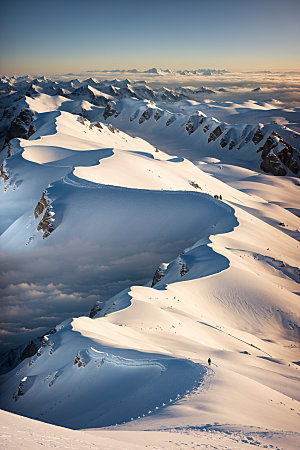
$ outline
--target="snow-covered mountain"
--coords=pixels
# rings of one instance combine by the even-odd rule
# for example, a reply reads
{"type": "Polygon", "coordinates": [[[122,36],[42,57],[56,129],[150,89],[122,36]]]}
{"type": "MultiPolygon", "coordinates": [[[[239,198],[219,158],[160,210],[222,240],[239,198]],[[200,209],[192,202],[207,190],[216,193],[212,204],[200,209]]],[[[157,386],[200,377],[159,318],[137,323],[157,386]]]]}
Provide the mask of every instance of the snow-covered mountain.
{"type": "MultiPolygon", "coordinates": [[[[13,79],[0,79],[5,93],[2,97],[3,110],[0,131],[0,137],[3,146],[14,137],[28,138],[33,131],[31,123],[36,109],[33,101],[27,99],[44,98],[44,103],[58,104],[61,110],[79,114],[93,121],[107,121],[114,124],[125,132],[132,133],[148,140],[155,144],[160,145],[161,136],[172,143],[174,132],[178,137],[179,146],[184,142],[187,149],[183,152],[176,148],[176,153],[195,161],[206,156],[229,159],[228,150],[233,152],[236,160],[244,166],[262,170],[275,175],[298,174],[300,159],[299,154],[300,142],[299,133],[280,123],[255,121],[238,123],[231,123],[216,119],[210,115],[210,109],[206,103],[194,102],[200,96],[213,94],[221,95],[222,91],[215,92],[202,87],[198,88],[180,87],[175,89],[161,88],[154,90],[145,83],[131,81],[127,79],[122,80],[100,81],[90,78],[82,82],[77,80],[65,82],[52,81],[44,77],[33,81],[13,79]],[[6,84],[13,84],[15,91],[7,93],[6,84]],[[74,102],[62,101],[61,97],[74,102]],[[45,95],[51,95],[50,100],[45,95]],[[27,94],[23,98],[20,94],[27,94]]],[[[265,111],[277,112],[279,106],[265,103],[265,111]]],[[[261,113],[262,103],[255,105],[253,101],[248,107],[248,111],[256,107],[261,113]]],[[[213,112],[219,112],[212,102],[213,112]]],[[[224,104],[220,104],[219,110],[224,110],[224,104]]],[[[236,106],[235,110],[242,110],[236,106]]],[[[228,105],[228,109],[233,107],[228,105]]]]}
{"type": "Polygon", "coordinates": [[[197,69],[189,70],[191,69],[177,70],[171,70],[167,68],[165,69],[153,67],[149,69],[144,70],[139,70],[135,68],[133,69],[123,69],[103,70],[100,72],[105,73],[124,73],[143,74],[160,75],[158,76],[170,75],[170,74],[194,76],[196,75],[209,76],[213,74],[221,74],[228,73],[228,71],[224,69],[211,69],[207,68],[201,69],[197,69]]]}
{"type": "MultiPolygon", "coordinates": [[[[299,280],[299,225],[298,133],[289,126],[271,122],[234,123],[208,116],[209,107],[218,109],[214,102],[203,111],[205,104],[188,97],[196,91],[150,87],[130,80],[53,82],[44,78],[35,80],[6,78],[1,80],[2,106],[1,134],[3,142],[0,187],[1,208],[0,233],[3,291],[6,304],[4,336],[22,347],[4,359],[1,378],[0,405],[5,410],[53,424],[76,429],[117,425],[119,430],[198,430],[221,425],[225,435],[233,427],[254,427],[270,439],[254,445],[270,445],[276,431],[286,434],[299,430],[299,280]],[[209,356],[213,365],[205,364],[209,356]]],[[[249,435],[234,433],[235,442],[252,443],[249,435]]],[[[252,102],[251,109],[264,107],[252,102]]],[[[228,106],[219,104],[222,114],[228,106]]]]}

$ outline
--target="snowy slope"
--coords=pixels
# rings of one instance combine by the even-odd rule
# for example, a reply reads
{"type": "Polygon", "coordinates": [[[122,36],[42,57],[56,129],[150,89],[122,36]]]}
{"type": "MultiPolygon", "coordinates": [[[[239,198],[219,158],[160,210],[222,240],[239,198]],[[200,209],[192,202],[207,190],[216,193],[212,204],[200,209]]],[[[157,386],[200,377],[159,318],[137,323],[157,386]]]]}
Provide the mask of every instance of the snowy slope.
{"type": "Polygon", "coordinates": [[[278,432],[273,432],[246,427],[242,429],[237,428],[223,429],[219,426],[194,427],[186,428],[182,427],[151,431],[132,431],[115,429],[75,431],[26,418],[2,411],[0,411],[1,422],[0,429],[1,440],[7,450],[14,450],[20,446],[25,450],[34,450],[42,448],[47,450],[52,448],[81,450],[82,448],[128,449],[132,450],[146,448],[155,449],[159,448],[172,449],[176,446],[194,449],[198,447],[209,449],[213,446],[219,449],[253,449],[253,444],[258,447],[269,448],[275,447],[282,448],[283,444],[285,449],[292,450],[296,448],[299,437],[298,433],[278,432]]]}

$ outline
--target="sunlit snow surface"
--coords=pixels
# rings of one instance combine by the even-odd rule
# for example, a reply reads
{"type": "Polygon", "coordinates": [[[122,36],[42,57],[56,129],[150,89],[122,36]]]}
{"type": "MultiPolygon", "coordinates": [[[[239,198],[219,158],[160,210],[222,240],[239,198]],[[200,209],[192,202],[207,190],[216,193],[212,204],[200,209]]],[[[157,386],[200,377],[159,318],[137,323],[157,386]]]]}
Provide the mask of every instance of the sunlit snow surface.
{"type": "MultiPolygon", "coordinates": [[[[104,108],[80,97],[73,99],[41,92],[16,102],[34,111],[35,133],[28,139],[13,139],[2,169],[8,178],[0,182],[1,293],[4,305],[2,317],[2,342],[5,349],[44,334],[65,319],[71,317],[45,337],[38,352],[1,378],[0,406],[9,411],[54,424],[72,428],[94,428],[118,424],[115,432],[137,433],[137,446],[145,446],[146,430],[152,433],[150,440],[171,449],[171,433],[180,435],[172,442],[193,447],[191,436],[202,445],[230,448],[270,447],[295,448],[300,415],[299,390],[299,180],[298,176],[275,177],[259,171],[259,156],[250,144],[239,150],[220,149],[214,141],[208,148],[199,132],[188,135],[185,129],[186,117],[199,109],[208,124],[226,120],[238,137],[246,122],[252,126],[259,122],[286,133],[296,147],[298,141],[299,105],[288,99],[289,90],[280,93],[280,101],[262,95],[271,87],[263,87],[258,93],[241,92],[214,94],[173,102],[126,98],[117,101],[119,114],[103,119],[104,108]],[[164,121],[141,118],[145,107],[163,111],[164,121]],[[94,319],[88,317],[88,312],[98,299],[102,302],[94,319]],[[155,434],[162,429],[170,439],[168,444],[155,434]],[[49,234],[38,227],[42,220],[47,223],[49,234]],[[47,202],[48,217],[42,209],[39,203],[47,202]],[[176,114],[176,119],[166,127],[166,120],[176,114]],[[205,365],[209,355],[214,363],[210,368],[205,365]],[[88,119],[80,117],[83,110],[88,119]]],[[[14,420],[26,435],[26,426],[12,416],[4,416],[9,430],[14,420]]],[[[113,448],[123,448],[124,435],[113,448]]],[[[61,435],[62,446],[73,437],[61,435]]],[[[86,94],[100,96],[94,87],[86,94]]],[[[29,426],[38,429],[33,421],[29,426]]]]}

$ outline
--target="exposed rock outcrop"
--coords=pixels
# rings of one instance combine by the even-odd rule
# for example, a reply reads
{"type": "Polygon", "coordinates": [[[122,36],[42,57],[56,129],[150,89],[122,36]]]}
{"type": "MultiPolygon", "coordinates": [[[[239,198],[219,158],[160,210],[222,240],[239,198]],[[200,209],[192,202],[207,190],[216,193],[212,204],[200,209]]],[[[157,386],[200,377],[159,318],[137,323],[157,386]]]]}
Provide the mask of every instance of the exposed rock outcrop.
{"type": "Polygon", "coordinates": [[[155,286],[165,275],[165,270],[167,269],[163,266],[165,266],[165,264],[161,264],[156,271],[153,278],[152,282],[151,287],[155,286]]]}
{"type": "MultiPolygon", "coordinates": [[[[13,369],[18,365],[24,360],[32,357],[37,354],[40,348],[42,342],[47,342],[45,338],[47,335],[56,333],[56,328],[52,329],[42,336],[36,338],[36,339],[32,340],[25,346],[20,346],[16,348],[11,349],[4,354],[1,359],[0,368],[0,374],[6,373],[13,369]]],[[[53,349],[50,347],[50,353],[53,353],[53,349]]],[[[31,359],[31,363],[29,360],[29,365],[33,364],[31,359]]]]}
{"type": "MultiPolygon", "coordinates": [[[[199,110],[188,117],[184,112],[176,113],[152,108],[145,102],[146,109],[139,108],[132,113],[129,119],[131,122],[137,119],[140,125],[152,118],[156,121],[163,117],[166,119],[165,125],[168,127],[175,122],[174,126],[183,127],[189,136],[199,130],[194,137],[198,136],[202,147],[206,145],[203,134],[207,133],[207,143],[214,147],[213,142],[215,145],[230,151],[233,150],[244,152],[249,152],[250,158],[256,159],[250,152],[261,152],[261,161],[257,160],[262,170],[277,175],[283,175],[287,174],[289,170],[294,174],[299,174],[300,159],[299,152],[289,144],[275,131],[270,130],[270,125],[249,124],[241,125],[231,125],[213,118],[207,117],[199,110]],[[270,153],[274,150],[273,154],[270,153]]],[[[110,104],[105,108],[104,119],[112,115],[115,115],[117,106],[113,107],[110,104]]]]}
{"type": "Polygon", "coordinates": [[[227,143],[228,145],[228,138],[225,134],[225,136],[221,138],[220,142],[220,146],[223,148],[226,147],[227,143]]]}
{"type": "Polygon", "coordinates": [[[45,197],[46,191],[43,191],[41,198],[37,204],[34,211],[35,218],[37,218],[43,211],[48,205],[47,201],[45,197]]]}
{"type": "Polygon", "coordinates": [[[53,214],[51,211],[51,206],[48,199],[46,197],[46,191],[44,191],[41,197],[41,198],[35,208],[34,212],[35,218],[39,217],[44,211],[44,214],[42,218],[37,227],[38,231],[42,230],[43,232],[43,239],[47,238],[54,230],[54,223],[53,214]]]}
{"type": "Polygon", "coordinates": [[[200,126],[198,125],[203,123],[203,116],[202,118],[199,114],[195,114],[191,116],[190,116],[186,124],[186,127],[185,127],[188,134],[188,135],[192,135],[191,134],[200,126]]]}
{"type": "Polygon", "coordinates": [[[258,149],[257,152],[263,151],[262,152],[262,159],[264,159],[272,149],[276,147],[278,143],[272,136],[269,136],[266,140],[263,146],[258,149]]]}
{"type": "Polygon", "coordinates": [[[98,122],[93,125],[98,128],[100,132],[103,128],[103,127],[100,122],[98,122]]]}
{"type": "Polygon", "coordinates": [[[188,183],[196,189],[201,189],[201,187],[197,184],[199,183],[193,182],[195,181],[191,181],[188,183]]]}
{"type": "Polygon", "coordinates": [[[176,119],[176,115],[173,115],[167,120],[166,125],[167,126],[171,125],[176,119]]]}
{"type": "Polygon", "coordinates": [[[299,171],[299,166],[294,156],[295,149],[282,138],[277,132],[273,131],[271,135],[267,138],[263,146],[256,151],[262,152],[262,158],[261,169],[266,172],[271,173],[278,176],[283,176],[287,174],[287,169],[291,170],[296,175],[299,171]]]}
{"type": "Polygon", "coordinates": [[[44,214],[42,219],[39,223],[37,227],[38,232],[40,230],[44,231],[43,232],[43,239],[47,238],[54,230],[52,215],[50,211],[50,207],[47,207],[44,214]]]}
{"type": "Polygon", "coordinates": [[[28,109],[24,109],[15,117],[11,123],[5,138],[5,143],[8,143],[11,139],[16,138],[20,138],[27,139],[36,131],[32,124],[33,119],[34,115],[32,111],[28,109]]]}
{"type": "Polygon", "coordinates": [[[4,182],[8,181],[9,177],[9,176],[6,171],[4,167],[4,163],[3,162],[0,166],[0,177],[3,178],[4,182]]]}
{"type": "Polygon", "coordinates": [[[104,119],[107,120],[107,118],[112,116],[116,114],[116,109],[112,107],[112,105],[108,103],[105,108],[103,114],[104,119]]]}
{"type": "Polygon", "coordinates": [[[256,145],[263,139],[263,135],[261,130],[260,127],[256,130],[256,131],[252,138],[253,143],[256,145]]]}
{"type": "Polygon", "coordinates": [[[102,309],[102,302],[98,301],[92,308],[90,311],[89,316],[91,318],[95,317],[102,309]]]}
{"type": "Polygon", "coordinates": [[[143,123],[145,120],[149,120],[152,114],[152,111],[149,109],[148,109],[144,111],[141,116],[139,120],[139,124],[143,123]]]}
{"type": "Polygon", "coordinates": [[[234,140],[231,140],[229,144],[229,150],[232,150],[235,146],[236,144],[234,140]]]}
{"type": "Polygon", "coordinates": [[[189,269],[185,262],[181,259],[183,258],[179,258],[179,263],[181,267],[180,272],[180,276],[183,277],[187,272],[188,274],[189,269]]]}
{"type": "Polygon", "coordinates": [[[212,142],[210,141],[215,141],[223,132],[222,128],[220,127],[222,126],[218,126],[216,129],[211,132],[209,137],[208,139],[208,143],[212,142]]]}

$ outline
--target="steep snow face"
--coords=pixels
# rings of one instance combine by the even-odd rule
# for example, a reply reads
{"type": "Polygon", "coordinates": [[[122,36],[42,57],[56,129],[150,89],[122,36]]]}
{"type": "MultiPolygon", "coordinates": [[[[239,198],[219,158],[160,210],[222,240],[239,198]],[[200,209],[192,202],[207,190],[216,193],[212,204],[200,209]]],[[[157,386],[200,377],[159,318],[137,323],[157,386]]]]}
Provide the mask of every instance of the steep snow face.
{"type": "MultiPolygon", "coordinates": [[[[8,389],[9,394],[2,397],[4,406],[12,405],[15,411],[26,416],[73,428],[89,428],[112,425],[157,412],[168,404],[183,397],[187,390],[191,392],[198,387],[207,371],[204,367],[189,361],[159,355],[137,352],[105,351],[94,341],[72,331],[71,323],[66,323],[58,329],[56,333],[45,338],[39,351],[29,362],[31,375],[28,374],[21,379],[19,386],[12,399],[10,394],[11,384],[8,374],[2,386],[3,392],[8,389]],[[58,369],[51,373],[53,366],[58,369]],[[66,355],[65,343],[69,351],[66,355]],[[69,412],[77,410],[75,415],[69,412]]],[[[28,361],[24,365],[24,372],[28,373],[28,361]]],[[[18,368],[18,376],[23,371],[18,368]]]]}

